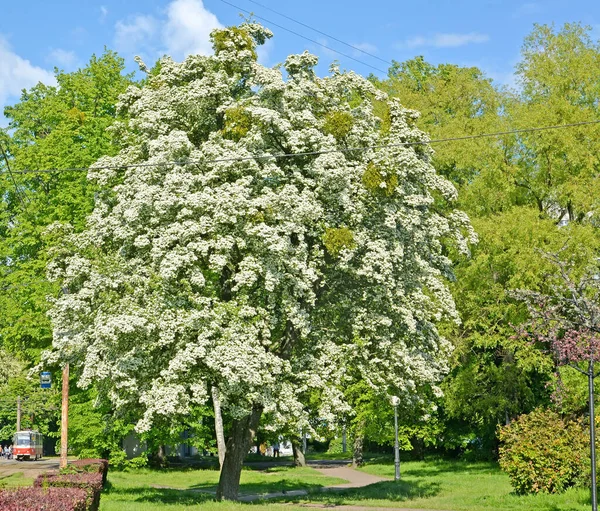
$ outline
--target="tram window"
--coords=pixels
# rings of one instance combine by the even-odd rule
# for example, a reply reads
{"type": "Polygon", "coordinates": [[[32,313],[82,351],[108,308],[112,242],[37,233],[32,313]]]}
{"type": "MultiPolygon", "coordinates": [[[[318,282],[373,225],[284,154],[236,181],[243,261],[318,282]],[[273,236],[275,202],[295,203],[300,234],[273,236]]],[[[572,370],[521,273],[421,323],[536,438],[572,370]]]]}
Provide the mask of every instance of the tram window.
{"type": "Polygon", "coordinates": [[[31,440],[30,439],[30,435],[28,434],[18,434],[16,438],[16,442],[15,442],[17,446],[21,446],[30,445],[31,440]]]}

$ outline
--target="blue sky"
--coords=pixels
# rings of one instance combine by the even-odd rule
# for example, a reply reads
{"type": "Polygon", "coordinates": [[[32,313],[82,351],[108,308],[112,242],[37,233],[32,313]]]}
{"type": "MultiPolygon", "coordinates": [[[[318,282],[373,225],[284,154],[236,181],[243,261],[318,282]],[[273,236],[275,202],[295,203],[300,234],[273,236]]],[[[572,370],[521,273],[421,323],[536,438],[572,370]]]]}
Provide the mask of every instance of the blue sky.
{"type": "MultiPolygon", "coordinates": [[[[247,0],[227,0],[240,7],[383,70],[388,69],[386,64],[268,11],[264,6],[274,9],[388,61],[392,59],[400,61],[419,55],[434,63],[447,62],[480,67],[498,83],[513,84],[512,72],[523,40],[535,23],[554,23],[559,26],[566,22],[581,22],[592,27],[595,38],[600,37],[600,2],[591,0],[548,0],[530,1],[508,0],[422,0],[418,2],[383,0],[360,1],[352,0],[307,0],[301,1],[257,0],[262,6],[247,0]]],[[[162,54],[168,53],[179,59],[192,52],[210,53],[208,34],[215,26],[239,23],[239,10],[218,0],[46,0],[4,1],[0,18],[0,107],[16,102],[21,88],[33,86],[37,81],[52,82],[54,66],[70,71],[85,63],[92,53],[101,53],[105,45],[120,52],[133,71],[133,55],[140,54],[149,64],[162,54]]],[[[307,49],[320,56],[320,74],[325,73],[330,62],[337,59],[342,67],[366,74],[383,75],[372,68],[336,54],[272,25],[275,36],[260,53],[262,63],[273,65],[284,60],[286,55],[307,49]]]]}

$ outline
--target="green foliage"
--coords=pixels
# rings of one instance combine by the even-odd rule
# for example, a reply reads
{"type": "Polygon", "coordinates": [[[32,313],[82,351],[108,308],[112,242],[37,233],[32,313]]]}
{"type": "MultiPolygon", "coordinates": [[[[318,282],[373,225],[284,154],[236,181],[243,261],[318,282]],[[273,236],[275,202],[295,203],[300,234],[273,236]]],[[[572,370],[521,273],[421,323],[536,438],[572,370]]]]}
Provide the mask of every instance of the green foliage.
{"type": "Polygon", "coordinates": [[[364,185],[371,193],[384,195],[389,197],[393,194],[398,185],[398,178],[396,174],[385,170],[381,168],[371,161],[367,166],[362,177],[362,181],[364,185]]]}
{"type": "Polygon", "coordinates": [[[501,468],[510,476],[512,486],[518,494],[545,492],[552,493],[559,493],[572,486],[583,485],[587,479],[587,468],[589,464],[588,448],[589,436],[581,422],[563,418],[553,411],[539,408],[528,414],[521,416],[510,424],[500,429],[499,436],[501,443],[499,460],[501,468]]]}
{"type": "Polygon", "coordinates": [[[39,84],[22,94],[20,102],[4,109],[9,124],[6,132],[0,131],[0,279],[3,288],[11,291],[0,295],[0,345],[26,362],[36,362],[40,351],[50,345],[51,329],[46,313],[49,306],[47,297],[57,294],[57,287],[44,280],[48,251],[58,239],[43,236],[49,225],[55,222],[70,223],[76,231],[82,229],[92,208],[95,190],[88,180],[85,172],[69,172],[14,174],[15,183],[6,172],[28,169],[64,169],[74,167],[86,167],[103,155],[114,154],[117,150],[107,129],[115,121],[117,98],[131,82],[131,76],[123,74],[125,61],[109,50],[99,57],[94,55],[85,67],[71,73],[56,71],[57,87],[39,84]]]}
{"type": "Polygon", "coordinates": [[[255,50],[256,44],[251,35],[243,26],[233,26],[220,30],[216,30],[211,34],[215,55],[225,51],[230,51],[241,52],[246,51],[250,52],[253,60],[257,60],[257,55],[255,50]]]}
{"type": "Polygon", "coordinates": [[[337,257],[342,250],[350,250],[354,248],[356,244],[355,245],[353,234],[351,230],[345,227],[339,228],[327,228],[323,237],[323,242],[329,254],[335,257],[337,257]]]}
{"type": "Polygon", "coordinates": [[[225,113],[224,127],[222,131],[224,137],[234,141],[238,141],[248,133],[252,126],[252,118],[249,112],[242,107],[238,106],[233,108],[228,109],[225,113]]]}
{"type": "Polygon", "coordinates": [[[0,442],[10,441],[16,430],[17,400],[20,396],[21,404],[21,429],[35,429],[41,432],[45,437],[51,437],[55,435],[57,430],[56,423],[60,407],[60,395],[56,389],[40,389],[39,379],[28,379],[26,373],[22,372],[16,376],[11,377],[6,384],[0,386],[0,442]]]}
{"type": "Polygon", "coordinates": [[[334,437],[329,443],[327,454],[339,454],[343,452],[343,442],[341,437],[334,437]]]}
{"type": "Polygon", "coordinates": [[[350,112],[340,111],[336,111],[326,114],[323,130],[325,133],[333,135],[336,140],[341,141],[350,133],[354,124],[354,118],[350,112]]]}
{"type": "MultiPolygon", "coordinates": [[[[463,324],[442,326],[443,332],[455,345],[451,374],[444,383],[445,396],[440,402],[446,422],[445,439],[478,438],[490,454],[497,448],[496,426],[540,406],[548,406],[555,386],[562,385],[561,410],[581,414],[584,407],[585,383],[561,372],[562,382],[555,381],[553,361],[538,348],[514,339],[515,327],[527,319],[526,309],[511,298],[510,292],[521,287],[546,292],[548,267],[539,251],[561,251],[578,267],[583,267],[600,252],[596,209],[600,201],[597,170],[600,165],[599,126],[590,126],[486,138],[436,145],[433,160],[437,171],[450,178],[458,188],[461,207],[468,212],[481,243],[472,249],[472,258],[462,260],[456,267],[456,280],[452,290],[463,324]]],[[[524,43],[516,74],[522,87],[519,93],[494,86],[481,70],[448,64],[432,65],[420,57],[391,66],[388,80],[373,79],[374,84],[421,113],[415,124],[436,139],[593,120],[600,117],[600,87],[596,76],[600,65],[600,44],[592,40],[589,29],[577,24],[568,24],[558,30],[550,26],[536,26],[524,43]]],[[[378,104],[384,130],[388,112],[378,104]]],[[[372,172],[370,187],[377,184],[377,174],[372,172]]]]}

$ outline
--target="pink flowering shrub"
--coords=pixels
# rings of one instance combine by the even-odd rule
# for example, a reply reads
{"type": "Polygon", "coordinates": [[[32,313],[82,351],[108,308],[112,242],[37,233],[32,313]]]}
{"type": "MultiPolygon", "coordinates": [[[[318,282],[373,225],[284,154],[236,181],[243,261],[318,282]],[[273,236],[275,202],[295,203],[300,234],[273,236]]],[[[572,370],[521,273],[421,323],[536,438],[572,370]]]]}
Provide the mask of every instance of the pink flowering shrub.
{"type": "Polygon", "coordinates": [[[55,488],[26,487],[13,490],[0,491],[0,510],[5,511],[86,511],[88,494],[84,489],[78,488],[55,488]]]}
{"type": "Polygon", "coordinates": [[[104,486],[106,484],[108,469],[108,460],[104,459],[80,459],[69,463],[68,467],[75,467],[77,471],[90,472],[96,472],[102,474],[102,481],[104,486]]]}
{"type": "Polygon", "coordinates": [[[63,474],[41,474],[34,482],[34,487],[45,488],[51,487],[56,488],[78,488],[86,491],[87,499],[87,511],[97,511],[99,507],[100,495],[103,486],[102,479],[102,474],[98,472],[94,473],[88,472],[79,472],[81,473],[63,474]]]}

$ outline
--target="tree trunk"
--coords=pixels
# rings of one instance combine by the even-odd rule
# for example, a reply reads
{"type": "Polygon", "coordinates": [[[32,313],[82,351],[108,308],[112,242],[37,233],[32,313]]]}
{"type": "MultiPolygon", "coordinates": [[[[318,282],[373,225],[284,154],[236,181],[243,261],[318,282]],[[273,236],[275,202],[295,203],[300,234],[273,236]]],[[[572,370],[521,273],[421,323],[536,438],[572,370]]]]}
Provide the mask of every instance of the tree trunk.
{"type": "Polygon", "coordinates": [[[363,429],[364,425],[360,424],[356,427],[353,446],[353,461],[352,466],[356,468],[362,466],[364,462],[363,456],[364,434],[363,429]]]}
{"type": "Polygon", "coordinates": [[[260,419],[262,412],[262,406],[255,406],[252,411],[251,414],[239,420],[234,420],[232,425],[231,434],[227,442],[225,456],[221,472],[216,496],[217,500],[237,500],[239,491],[239,483],[244,459],[248,452],[254,438],[260,419]]]}
{"type": "Polygon", "coordinates": [[[305,456],[301,448],[298,440],[294,438],[291,439],[292,451],[293,449],[294,465],[297,467],[305,467],[306,463],[305,456]]]}
{"type": "Polygon", "coordinates": [[[164,445],[160,444],[158,448],[157,455],[157,461],[160,467],[165,467],[166,465],[166,450],[164,445]]]}
{"type": "Polygon", "coordinates": [[[212,386],[211,390],[214,410],[215,418],[215,428],[220,469],[222,469],[224,461],[226,449],[224,434],[223,422],[220,404],[219,390],[216,386],[212,386]]]}

